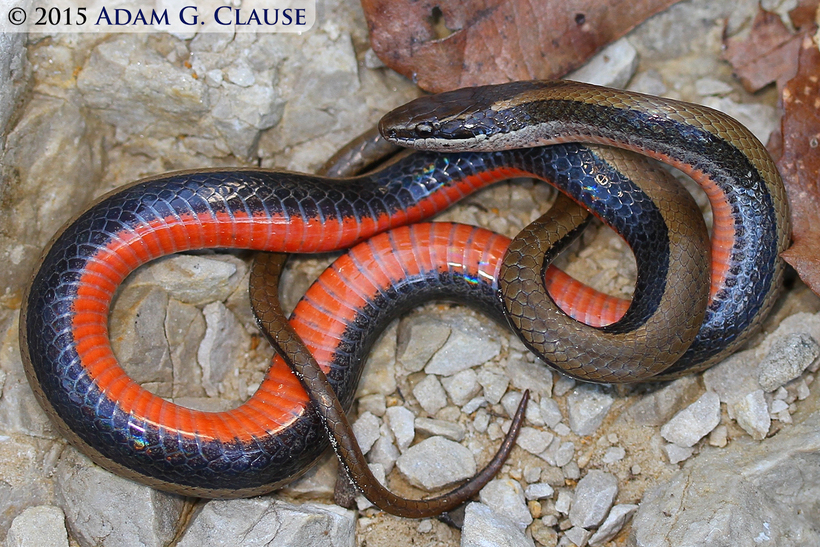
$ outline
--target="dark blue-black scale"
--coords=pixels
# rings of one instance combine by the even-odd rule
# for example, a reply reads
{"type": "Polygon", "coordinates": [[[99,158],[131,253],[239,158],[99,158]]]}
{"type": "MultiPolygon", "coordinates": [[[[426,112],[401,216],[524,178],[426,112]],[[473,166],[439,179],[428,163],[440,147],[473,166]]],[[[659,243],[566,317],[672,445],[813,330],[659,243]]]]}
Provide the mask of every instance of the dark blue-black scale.
{"type": "MultiPolygon", "coordinates": [[[[411,209],[421,200],[450,184],[451,176],[462,177],[512,165],[552,181],[609,222],[635,244],[636,257],[664,270],[663,257],[668,255],[664,226],[646,233],[646,215],[660,217],[653,204],[626,180],[612,185],[632,197],[627,201],[611,201],[588,173],[591,166],[602,168],[587,150],[570,144],[539,149],[481,154],[470,153],[445,155],[416,153],[370,176],[336,182],[305,175],[248,170],[183,173],[143,181],[107,196],[83,214],[57,237],[45,256],[28,293],[24,328],[32,370],[43,391],[37,394],[43,404],[51,407],[72,431],[106,459],[134,470],[152,482],[180,484],[196,490],[264,490],[267,484],[272,489],[314,460],[327,446],[322,426],[313,412],[306,412],[288,432],[241,446],[237,443],[197,442],[125,415],[92,384],[71,343],[72,298],[76,293],[81,271],[97,247],[151,220],[204,213],[278,214],[293,217],[310,210],[326,219],[345,214],[359,219],[376,211],[394,212],[411,209]]],[[[429,297],[463,300],[501,319],[496,287],[454,274],[435,273],[386,289],[349,328],[348,336],[328,376],[344,407],[350,408],[360,372],[354,372],[387,319],[429,297]]],[[[635,321],[655,310],[660,293],[639,281],[642,305],[633,307],[635,321]]],[[[657,271],[651,278],[664,279],[657,271]]]]}

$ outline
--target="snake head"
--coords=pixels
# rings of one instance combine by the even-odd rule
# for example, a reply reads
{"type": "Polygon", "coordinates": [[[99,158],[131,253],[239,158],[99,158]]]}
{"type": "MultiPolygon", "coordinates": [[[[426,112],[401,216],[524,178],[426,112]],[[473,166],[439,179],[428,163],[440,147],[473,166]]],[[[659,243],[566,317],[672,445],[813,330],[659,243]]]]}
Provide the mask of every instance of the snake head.
{"type": "Polygon", "coordinates": [[[478,150],[495,136],[506,134],[523,128],[527,123],[527,115],[523,116],[517,105],[516,97],[539,86],[543,86],[543,82],[528,82],[524,81],[492,86],[471,87],[418,98],[386,114],[379,123],[379,131],[389,141],[402,146],[430,150],[478,150]]]}

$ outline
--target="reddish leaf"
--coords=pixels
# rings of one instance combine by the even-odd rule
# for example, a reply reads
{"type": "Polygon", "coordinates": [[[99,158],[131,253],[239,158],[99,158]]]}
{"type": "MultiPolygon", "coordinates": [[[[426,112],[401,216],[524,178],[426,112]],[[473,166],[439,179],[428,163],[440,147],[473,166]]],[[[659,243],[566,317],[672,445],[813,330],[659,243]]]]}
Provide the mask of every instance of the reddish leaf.
{"type": "Polygon", "coordinates": [[[751,31],[747,37],[740,39],[725,39],[724,43],[726,47],[723,56],[733,66],[735,73],[747,91],[755,92],[776,80],[779,89],[794,76],[797,66],[797,59],[801,38],[788,30],[778,15],[761,9],[754,20],[751,31]]]}
{"type": "Polygon", "coordinates": [[[797,6],[789,12],[790,19],[795,28],[802,30],[803,28],[815,25],[817,21],[818,0],[799,0],[797,6]]]}
{"type": "Polygon", "coordinates": [[[579,66],[600,48],[622,36],[643,20],[673,4],[679,0],[454,0],[362,0],[374,51],[389,67],[414,80],[424,89],[435,92],[467,86],[518,80],[556,78],[579,66]],[[456,30],[447,37],[437,36],[437,20],[442,17],[447,28],[456,30]]]}
{"type": "Polygon", "coordinates": [[[815,293],[820,294],[820,198],[820,77],[820,52],[808,32],[802,38],[797,75],[787,83],[781,95],[785,112],[782,122],[783,147],[778,166],[787,188],[793,225],[793,246],[782,255],[796,269],[801,278],[815,293]]]}

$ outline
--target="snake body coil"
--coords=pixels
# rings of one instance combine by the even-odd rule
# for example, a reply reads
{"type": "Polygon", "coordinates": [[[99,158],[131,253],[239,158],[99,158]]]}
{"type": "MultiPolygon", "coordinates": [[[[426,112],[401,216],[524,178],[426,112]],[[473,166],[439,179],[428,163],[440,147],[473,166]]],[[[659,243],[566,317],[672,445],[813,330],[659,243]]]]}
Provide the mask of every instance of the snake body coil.
{"type": "MultiPolygon", "coordinates": [[[[567,171],[582,173],[600,158],[582,159],[573,144],[539,149],[449,154],[416,153],[368,176],[338,182],[310,176],[255,170],[207,170],[177,173],[141,181],[102,198],[65,227],[48,246],[24,300],[21,321],[21,347],[28,377],[38,399],[64,435],[99,464],[123,475],[166,490],[208,497],[248,496],[272,490],[299,473],[325,448],[323,430],[298,382],[281,361],[275,361],[256,394],[239,408],[220,414],[185,409],[148,393],[126,376],[110,349],[107,327],[109,305],[118,285],[139,265],[166,254],[202,248],[239,248],[285,252],[320,252],[348,247],[377,233],[429,217],[484,185],[508,177],[532,175],[552,181],[603,218],[617,218],[611,203],[598,199],[599,190],[575,189],[572,185],[595,187],[595,176],[572,183],[567,171]]],[[[678,167],[691,158],[690,174],[705,174],[715,215],[711,304],[701,333],[709,342],[706,350],[697,350],[685,367],[723,355],[748,335],[771,305],[783,268],[778,256],[788,240],[788,219],[782,185],[759,150],[740,147],[736,137],[682,125],[687,142],[701,142],[716,157],[705,164],[700,156],[677,157],[675,148],[663,149],[678,167]],[[741,178],[741,184],[733,188],[728,180],[741,178]],[[725,158],[730,168],[718,167],[725,158]]],[[[637,110],[633,95],[586,86],[563,89],[561,116],[551,126],[558,134],[531,144],[575,139],[620,144],[639,151],[649,149],[631,135],[645,123],[664,126],[670,114],[637,110]],[[591,100],[582,90],[601,97],[601,119],[588,116],[591,100]],[[573,109],[581,114],[580,122],[567,121],[573,109]],[[608,130],[616,123],[629,129],[608,130]]],[[[321,341],[302,333],[345,408],[350,407],[366,349],[381,325],[340,327],[345,305],[322,307],[315,291],[293,321],[310,323],[324,317],[336,318],[321,341]]],[[[529,124],[543,124],[543,118],[515,109],[527,102],[539,105],[531,84],[498,89],[514,95],[499,98],[489,109],[502,113],[508,124],[529,124]]],[[[474,270],[440,272],[435,266],[431,280],[480,275],[474,270]]],[[[377,295],[385,295],[393,280],[373,280],[377,295]]],[[[638,187],[626,195],[651,208],[638,187]]],[[[658,302],[648,290],[649,311],[658,311],[658,302]]],[[[696,109],[693,119],[703,118],[712,111],[696,109]]],[[[364,301],[365,316],[386,317],[392,312],[370,314],[364,301]]],[[[683,119],[688,111],[679,102],[674,104],[683,119]]],[[[574,315],[585,315],[580,304],[574,315]]]]}

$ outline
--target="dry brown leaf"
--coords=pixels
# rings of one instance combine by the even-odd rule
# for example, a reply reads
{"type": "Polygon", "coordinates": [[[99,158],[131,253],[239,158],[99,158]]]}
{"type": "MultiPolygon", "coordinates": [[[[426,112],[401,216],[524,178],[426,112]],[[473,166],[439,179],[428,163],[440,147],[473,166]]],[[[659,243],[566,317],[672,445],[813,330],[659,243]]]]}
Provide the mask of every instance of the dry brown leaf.
{"type": "Polygon", "coordinates": [[[806,27],[817,25],[817,13],[819,4],[818,0],[799,0],[797,6],[789,12],[790,19],[795,28],[801,30],[806,27]]]}
{"type": "Polygon", "coordinates": [[[389,67],[414,80],[425,90],[436,92],[467,86],[518,80],[556,78],[579,66],[600,48],[622,36],[646,18],[667,8],[678,0],[412,0],[362,0],[374,51],[389,67]],[[448,29],[456,30],[447,36],[448,29]]]}
{"type": "Polygon", "coordinates": [[[778,162],[778,168],[786,185],[791,211],[793,226],[793,245],[782,256],[795,268],[803,281],[816,293],[820,295],[820,52],[809,33],[804,33],[801,43],[797,75],[786,84],[782,92],[782,99],[785,112],[782,122],[782,154],[778,162]]]}
{"type": "Polygon", "coordinates": [[[773,82],[777,82],[780,90],[794,75],[797,68],[797,59],[801,41],[801,37],[790,32],[777,14],[760,9],[754,21],[750,33],[745,38],[730,38],[724,40],[725,48],[723,56],[733,67],[735,74],[748,92],[755,92],[773,82]]]}

